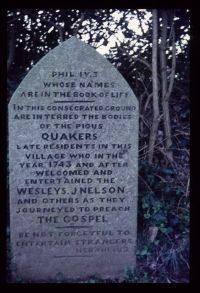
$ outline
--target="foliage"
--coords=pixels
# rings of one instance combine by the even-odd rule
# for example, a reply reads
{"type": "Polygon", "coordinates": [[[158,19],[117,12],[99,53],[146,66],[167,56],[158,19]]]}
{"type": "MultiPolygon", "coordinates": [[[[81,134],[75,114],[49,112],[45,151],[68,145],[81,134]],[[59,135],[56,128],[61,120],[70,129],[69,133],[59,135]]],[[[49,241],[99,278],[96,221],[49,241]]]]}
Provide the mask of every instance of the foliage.
{"type": "Polygon", "coordinates": [[[149,282],[161,282],[173,283],[188,282],[189,274],[189,199],[183,187],[178,185],[174,176],[174,171],[171,167],[164,168],[159,165],[150,167],[146,161],[140,161],[140,170],[141,178],[139,187],[140,193],[139,192],[138,235],[139,235],[137,256],[139,269],[136,276],[140,282],[142,274],[147,273],[142,278],[149,282]],[[151,242],[151,227],[157,227],[157,233],[151,242]],[[162,181],[162,176],[169,178],[168,181],[162,181]]]}

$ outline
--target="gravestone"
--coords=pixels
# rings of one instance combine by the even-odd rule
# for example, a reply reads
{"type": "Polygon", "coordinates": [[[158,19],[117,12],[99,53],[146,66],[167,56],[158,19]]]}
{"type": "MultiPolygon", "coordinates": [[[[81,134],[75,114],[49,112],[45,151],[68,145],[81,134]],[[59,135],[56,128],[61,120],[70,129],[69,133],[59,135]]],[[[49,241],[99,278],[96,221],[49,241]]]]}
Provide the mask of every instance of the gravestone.
{"type": "Polygon", "coordinates": [[[138,101],[128,84],[118,71],[103,57],[91,47],[73,36],[52,50],[36,64],[23,80],[13,95],[9,104],[9,181],[10,203],[11,253],[12,282],[41,282],[48,283],[55,282],[81,281],[93,276],[102,279],[123,278],[126,270],[135,268],[135,256],[137,216],[138,148],[138,101]]]}

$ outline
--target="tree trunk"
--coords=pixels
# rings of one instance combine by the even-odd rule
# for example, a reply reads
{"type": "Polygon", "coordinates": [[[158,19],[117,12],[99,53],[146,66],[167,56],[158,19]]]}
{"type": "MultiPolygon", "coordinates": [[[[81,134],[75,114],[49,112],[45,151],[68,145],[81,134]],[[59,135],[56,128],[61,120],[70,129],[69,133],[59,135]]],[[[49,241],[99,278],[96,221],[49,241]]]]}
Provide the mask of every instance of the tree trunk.
{"type": "Polygon", "coordinates": [[[153,120],[150,132],[149,146],[148,155],[148,161],[151,165],[152,164],[155,145],[157,133],[158,132],[159,120],[159,107],[158,86],[158,74],[157,70],[158,56],[158,13],[156,9],[153,9],[152,16],[153,14],[153,30],[152,51],[152,72],[153,92],[153,120]]]}
{"type": "Polygon", "coordinates": [[[169,90],[167,90],[167,65],[166,60],[167,34],[167,30],[168,20],[167,11],[163,10],[162,11],[162,20],[161,37],[160,56],[161,74],[161,78],[162,98],[162,106],[163,114],[164,130],[166,141],[165,139],[166,154],[168,159],[172,162],[173,160],[173,155],[172,150],[170,150],[171,144],[172,146],[171,131],[170,113],[169,108],[169,90]]]}

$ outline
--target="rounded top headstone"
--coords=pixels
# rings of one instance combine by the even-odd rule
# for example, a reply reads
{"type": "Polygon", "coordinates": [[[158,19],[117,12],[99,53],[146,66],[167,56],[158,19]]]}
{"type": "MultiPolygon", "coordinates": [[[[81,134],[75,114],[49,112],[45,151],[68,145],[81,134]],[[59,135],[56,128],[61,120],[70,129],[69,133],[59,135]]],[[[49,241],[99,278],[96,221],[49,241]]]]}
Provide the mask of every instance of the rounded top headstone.
{"type": "Polygon", "coordinates": [[[123,277],[125,268],[135,268],[135,254],[137,219],[138,146],[138,101],[129,85],[113,65],[91,47],[73,36],[52,50],[33,67],[16,90],[9,104],[9,182],[12,265],[13,283],[20,279],[24,282],[65,282],[72,280],[82,280],[93,275],[103,279],[123,277]]]}

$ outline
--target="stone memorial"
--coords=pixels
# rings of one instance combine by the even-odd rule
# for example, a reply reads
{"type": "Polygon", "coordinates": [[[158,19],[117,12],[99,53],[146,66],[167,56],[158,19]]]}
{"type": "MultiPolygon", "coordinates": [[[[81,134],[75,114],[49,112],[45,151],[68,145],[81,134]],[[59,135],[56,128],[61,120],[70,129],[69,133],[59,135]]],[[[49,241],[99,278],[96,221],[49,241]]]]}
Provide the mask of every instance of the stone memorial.
{"type": "Polygon", "coordinates": [[[39,283],[78,282],[94,276],[100,279],[114,279],[123,277],[127,269],[134,269],[137,225],[138,152],[138,101],[128,84],[116,68],[112,65],[92,47],[73,37],[52,50],[33,67],[16,90],[9,103],[9,185],[10,201],[11,261],[12,278],[11,282],[39,283]]]}

